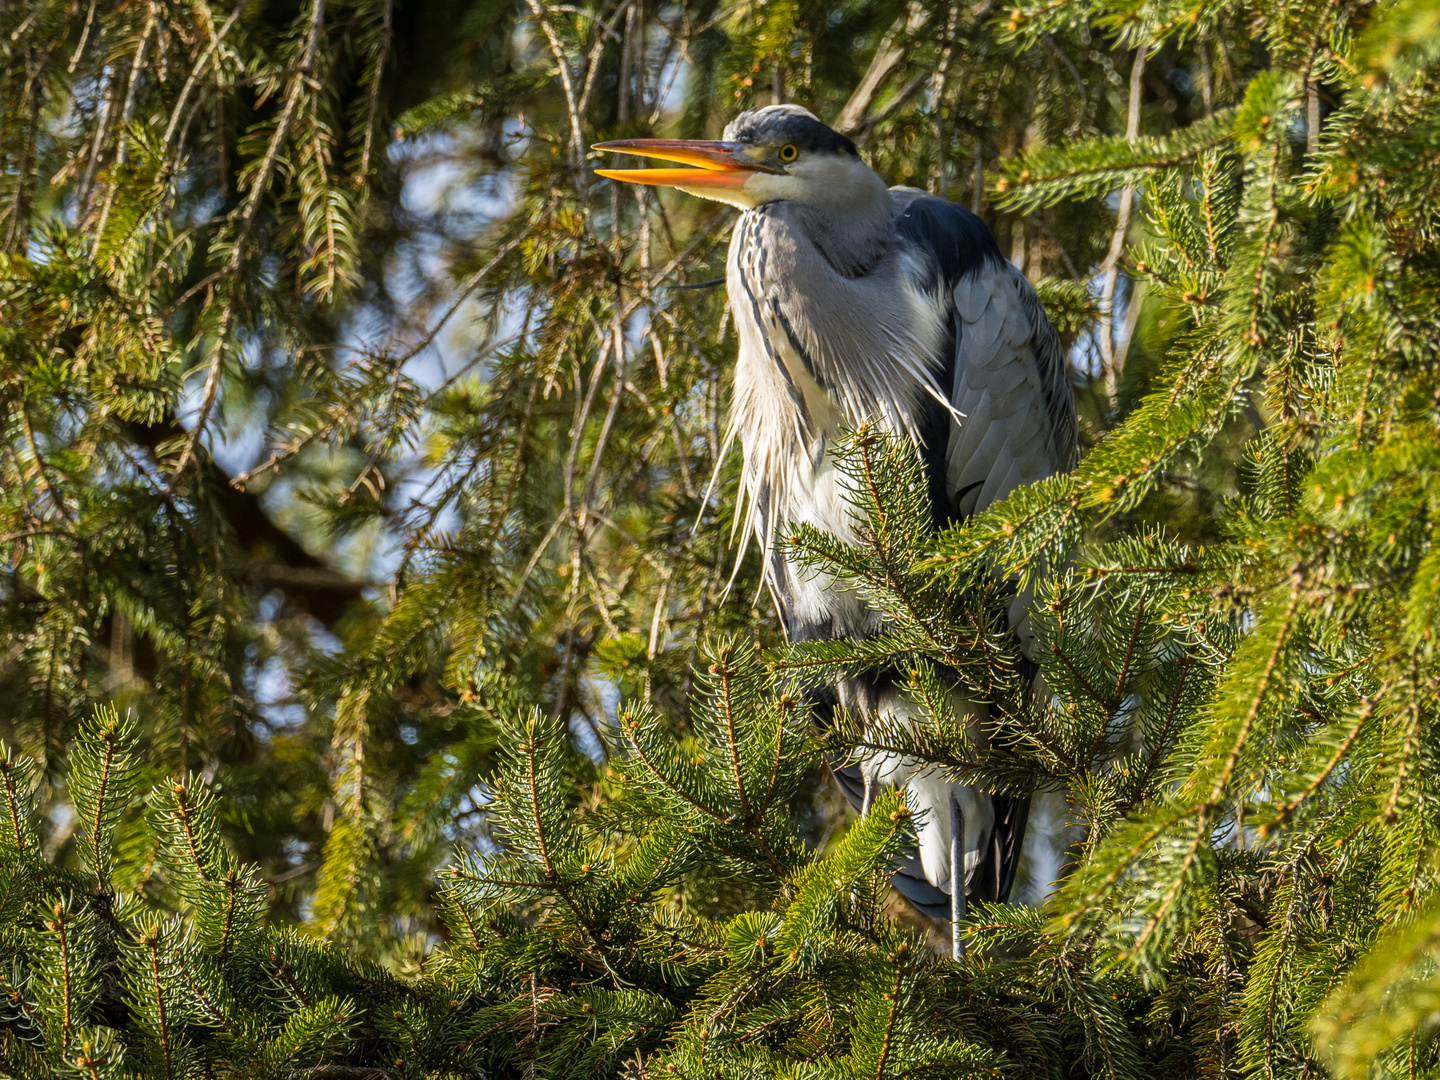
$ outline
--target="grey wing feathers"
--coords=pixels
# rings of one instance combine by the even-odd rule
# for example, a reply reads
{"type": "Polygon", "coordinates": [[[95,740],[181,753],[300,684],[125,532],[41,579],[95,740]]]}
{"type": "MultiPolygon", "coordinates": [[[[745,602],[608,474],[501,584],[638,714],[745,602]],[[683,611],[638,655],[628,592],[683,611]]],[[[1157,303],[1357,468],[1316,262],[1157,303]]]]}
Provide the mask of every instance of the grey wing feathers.
{"type": "Polygon", "coordinates": [[[946,450],[946,489],[962,515],[968,516],[1005,497],[1018,486],[1072,468],[1075,455],[1076,420],[1063,349],[1029,282],[1006,261],[990,259],[958,281],[954,289],[957,335],[952,404],[961,417],[952,430],[946,450]]]}
{"type": "MultiPolygon", "coordinates": [[[[912,189],[894,189],[899,237],[929,257],[921,260],[932,269],[922,286],[953,298],[954,356],[938,359],[950,362],[951,405],[959,417],[937,431],[926,447],[935,497],[948,500],[951,512],[936,517],[966,517],[1007,496],[1017,487],[1074,467],[1076,448],[1076,414],[1063,347],[1028,280],[1002,257],[984,223],[962,208],[912,189]]],[[[1005,901],[1014,881],[1028,815],[1029,799],[991,794],[979,844],[979,861],[967,875],[967,895],[976,899],[1005,901]]],[[[944,888],[930,882],[917,852],[901,856],[892,883],[921,911],[937,920],[950,918],[950,897],[944,888]]],[[[1028,627],[1028,596],[1018,594],[1010,605],[1010,620],[1024,654],[1029,657],[1033,640],[1028,627]]],[[[858,810],[864,801],[864,785],[860,768],[854,764],[836,768],[836,777],[847,798],[858,810]]]]}

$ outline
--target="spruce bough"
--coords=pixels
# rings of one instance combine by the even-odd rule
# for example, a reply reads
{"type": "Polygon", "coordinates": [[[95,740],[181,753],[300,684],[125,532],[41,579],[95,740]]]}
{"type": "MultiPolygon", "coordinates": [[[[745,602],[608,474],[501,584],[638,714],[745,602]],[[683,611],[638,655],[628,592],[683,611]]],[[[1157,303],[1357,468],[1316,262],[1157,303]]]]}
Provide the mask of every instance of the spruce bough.
{"type": "Polygon", "coordinates": [[[489,803],[496,839],[489,853],[462,849],[438,877],[443,930],[401,974],[266,918],[265,886],[221,842],[214,791],[196,777],[147,787],[132,723],[103,708],[81,731],[68,757],[81,865],[69,872],[44,860],[33,818],[34,767],[8,750],[0,768],[8,983],[4,1051],[20,1075],[448,1076],[452,1075],[935,1076],[1200,1074],[1219,1052],[1240,1069],[1327,1056],[1338,1072],[1401,1066],[1423,1056],[1432,918],[1423,837],[1430,820],[1410,778],[1424,715],[1383,719],[1387,680],[1355,662],[1384,615],[1364,602],[1368,634],[1322,637],[1298,567],[1237,603],[1237,569],[1257,570],[1253,530],[1197,553],[1153,538],[1084,547],[1052,517],[1082,486],[1070,477],[1022,493],[961,528],[938,534],[926,522],[923,479],[910,446],[861,430],[839,453],[868,524],[856,549],[801,530],[792,547],[896,614],[887,633],[865,642],[806,643],[761,655],[747,639],[718,640],[701,667],[691,728],[678,735],[640,704],[621,708],[617,752],[602,769],[578,751],[571,733],[494,682],[477,687],[498,723],[502,760],[489,803]],[[833,759],[856,745],[903,754],[1010,791],[1065,786],[1082,823],[1062,887],[1044,910],[983,905],[966,919],[972,959],[954,964],[888,899],[887,869],[915,838],[911,810],[893,790],[833,842],[814,845],[805,795],[833,759]],[[813,731],[805,691],[818,674],[904,663],[927,721],[915,730],[866,726],[847,716],[830,732],[813,731]],[[1013,647],[996,628],[1009,592],[1002,570],[1025,550],[1036,591],[1035,626],[1052,703],[1017,695],[1013,647]],[[977,753],[949,706],[956,681],[1000,704],[989,752],[977,753]]]}

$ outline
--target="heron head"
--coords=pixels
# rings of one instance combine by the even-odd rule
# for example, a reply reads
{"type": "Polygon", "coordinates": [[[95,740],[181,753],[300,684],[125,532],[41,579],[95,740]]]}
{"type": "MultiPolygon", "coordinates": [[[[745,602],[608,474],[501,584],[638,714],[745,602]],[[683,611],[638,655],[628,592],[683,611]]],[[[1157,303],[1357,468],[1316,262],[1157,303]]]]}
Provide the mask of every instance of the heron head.
{"type": "Polygon", "coordinates": [[[776,105],[741,114],[726,127],[722,141],[647,139],[621,140],[595,144],[595,149],[661,159],[694,167],[626,170],[596,169],[597,175],[631,183],[674,187],[695,195],[748,209],[780,200],[837,207],[856,199],[872,200],[885,194],[884,182],[863,162],[853,141],[820,122],[810,111],[795,105],[776,105]]]}

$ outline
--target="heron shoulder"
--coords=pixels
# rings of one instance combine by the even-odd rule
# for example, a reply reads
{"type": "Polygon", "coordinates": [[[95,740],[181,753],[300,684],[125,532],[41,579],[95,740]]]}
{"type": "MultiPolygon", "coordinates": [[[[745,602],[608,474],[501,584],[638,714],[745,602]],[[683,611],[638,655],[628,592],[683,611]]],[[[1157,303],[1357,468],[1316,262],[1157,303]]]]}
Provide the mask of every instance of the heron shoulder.
{"type": "Polygon", "coordinates": [[[936,279],[934,287],[952,289],[959,281],[989,265],[1005,260],[991,232],[980,218],[962,206],[912,187],[898,186],[890,189],[895,209],[894,230],[898,239],[921,250],[933,264],[936,279]]]}

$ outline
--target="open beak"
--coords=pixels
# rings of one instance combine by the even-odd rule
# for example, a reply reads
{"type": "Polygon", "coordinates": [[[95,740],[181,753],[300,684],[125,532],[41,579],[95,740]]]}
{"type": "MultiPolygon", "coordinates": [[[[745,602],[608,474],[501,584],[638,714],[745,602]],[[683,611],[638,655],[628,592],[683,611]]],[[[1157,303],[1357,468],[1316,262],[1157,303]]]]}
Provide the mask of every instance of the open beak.
{"type": "Polygon", "coordinates": [[[746,144],[737,142],[655,139],[634,139],[604,142],[593,145],[596,150],[624,153],[692,165],[697,168],[637,169],[596,169],[596,175],[630,183],[691,189],[740,189],[755,172],[774,172],[751,158],[746,144]]]}

